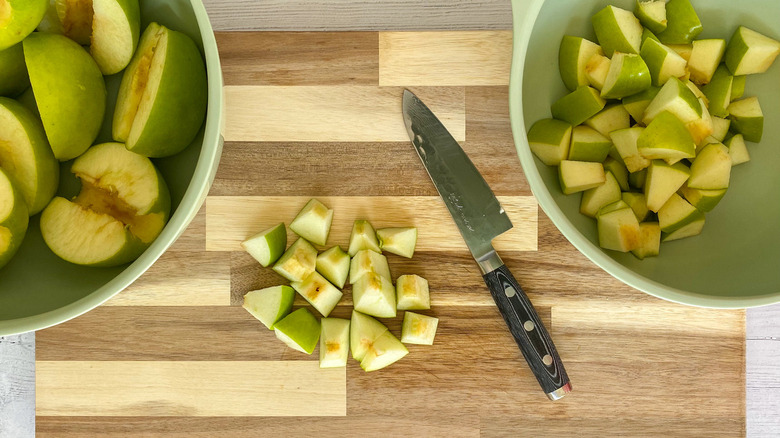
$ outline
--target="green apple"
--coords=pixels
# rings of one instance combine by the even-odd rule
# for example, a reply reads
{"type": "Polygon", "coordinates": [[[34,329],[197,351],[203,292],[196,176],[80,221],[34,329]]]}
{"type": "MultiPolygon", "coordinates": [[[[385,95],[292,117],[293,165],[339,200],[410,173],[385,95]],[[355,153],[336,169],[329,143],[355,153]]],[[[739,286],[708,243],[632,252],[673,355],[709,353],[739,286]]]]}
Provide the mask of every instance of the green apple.
{"type": "Polygon", "coordinates": [[[591,117],[584,122],[587,126],[597,131],[605,137],[609,139],[613,131],[630,127],[630,115],[620,103],[607,106],[595,115],[591,117]]]}
{"type": "Polygon", "coordinates": [[[375,371],[388,366],[396,362],[408,354],[406,347],[393,335],[389,331],[385,331],[374,341],[363,358],[360,365],[366,372],[375,371]]]}
{"type": "Polygon", "coordinates": [[[600,46],[584,38],[566,35],[562,38],[559,50],[559,69],[563,82],[570,91],[573,91],[580,86],[590,84],[585,71],[586,65],[592,55],[597,54],[604,55],[600,46]]]}
{"type": "Polygon", "coordinates": [[[19,43],[11,47],[0,51],[0,96],[15,97],[24,92],[30,85],[29,78],[24,60],[23,44],[19,43]]]}
{"type": "Polygon", "coordinates": [[[647,168],[637,172],[631,173],[628,176],[628,180],[630,187],[634,189],[641,190],[644,188],[647,174],[647,168]]]}
{"type": "Polygon", "coordinates": [[[705,219],[703,214],[698,220],[694,221],[683,227],[673,232],[669,233],[662,233],[662,242],[668,242],[681,239],[698,235],[702,232],[705,223],[705,219]]]}
{"type": "Polygon", "coordinates": [[[746,82],[746,75],[741,75],[739,76],[734,76],[731,93],[731,97],[732,101],[742,98],[744,94],[746,82]]]}
{"type": "Polygon", "coordinates": [[[397,228],[388,228],[378,229],[376,232],[380,247],[383,250],[403,257],[410,258],[413,256],[417,240],[417,229],[413,227],[401,227],[397,228]]]}
{"type": "Polygon", "coordinates": [[[241,243],[242,248],[258,261],[264,268],[275,262],[284,253],[287,242],[287,238],[286,229],[284,223],[280,223],[273,227],[254,235],[241,243]]]}
{"type": "Polygon", "coordinates": [[[325,245],[329,234],[334,212],[316,199],[311,199],[303,208],[293,220],[290,225],[290,229],[297,234],[312,243],[319,245],[325,245]]]}
{"type": "Polygon", "coordinates": [[[657,213],[660,209],[677,190],[680,189],[690,176],[690,169],[682,163],[677,163],[670,165],[660,160],[653,160],[648,169],[644,189],[648,209],[657,213]]]}
{"type": "Polygon", "coordinates": [[[368,221],[364,220],[356,220],[353,225],[350,237],[348,252],[350,256],[355,256],[360,250],[369,249],[381,254],[381,249],[374,229],[368,221]]]}
{"type": "Polygon", "coordinates": [[[23,105],[26,108],[40,121],[40,113],[37,106],[32,88],[29,87],[20,95],[16,99],[16,101],[23,105]]]}
{"type": "Polygon", "coordinates": [[[368,273],[375,273],[391,281],[392,280],[387,259],[385,256],[372,250],[367,249],[360,251],[352,258],[349,271],[349,280],[350,284],[354,284],[363,276],[368,273]]]}
{"type": "Polygon", "coordinates": [[[296,285],[296,289],[304,299],[326,318],[336,306],[342,297],[342,292],[325,279],[322,275],[315,271],[307,276],[304,280],[296,285]]]}
{"type": "Polygon", "coordinates": [[[9,98],[0,97],[0,166],[7,171],[16,184],[28,207],[30,215],[37,214],[47,205],[54,195],[57,189],[59,181],[59,165],[50,148],[40,121],[26,108],[21,104],[9,98]]]}
{"type": "Polygon", "coordinates": [[[629,185],[628,181],[629,173],[625,165],[622,160],[616,159],[612,157],[608,157],[603,164],[605,172],[611,172],[617,181],[622,191],[629,191],[629,185]]]}
{"type": "Polygon", "coordinates": [[[585,86],[581,86],[576,90],[559,99],[551,105],[551,110],[553,118],[564,121],[574,126],[581,124],[591,117],[595,115],[604,108],[606,101],[602,98],[597,90],[591,87],[585,86]]]}
{"type": "Polygon", "coordinates": [[[427,345],[433,345],[434,340],[438,324],[438,318],[433,317],[410,312],[405,312],[402,328],[401,342],[408,344],[427,345]]]}
{"type": "Polygon", "coordinates": [[[430,309],[430,302],[429,287],[426,279],[416,275],[402,275],[397,279],[396,286],[396,301],[398,310],[417,310],[430,309]]]}
{"type": "Polygon", "coordinates": [[[592,55],[587,62],[585,68],[585,74],[590,85],[600,91],[603,87],[605,81],[611,64],[611,60],[602,54],[597,54],[592,55]]]}
{"type": "Polygon", "coordinates": [[[361,362],[368,351],[376,340],[384,333],[388,331],[388,328],[375,319],[357,311],[353,310],[351,315],[350,332],[350,348],[353,358],[361,362]]]}
{"type": "Polygon", "coordinates": [[[113,122],[113,139],[126,143],[128,149],[148,157],[162,157],[176,154],[188,146],[193,140],[200,129],[205,116],[207,103],[207,78],[203,59],[193,40],[185,34],[171,30],[156,23],[151,23],[144,32],[136,52],[124,73],[119,90],[113,122]]]}
{"type": "Polygon", "coordinates": [[[630,173],[636,172],[645,168],[650,164],[649,160],[639,153],[638,146],[638,140],[646,128],[638,126],[634,127],[615,131],[612,134],[612,140],[621,157],[623,162],[630,173]]]}
{"type": "Polygon", "coordinates": [[[666,203],[658,210],[658,221],[662,232],[667,233],[671,233],[694,222],[701,220],[705,216],[702,212],[688,202],[675,192],[666,203]]]}
{"type": "Polygon", "coordinates": [[[168,219],[170,211],[170,196],[167,186],[160,173],[149,159],[126,150],[123,144],[116,143],[104,143],[91,148],[72,163],[71,170],[81,181],[81,191],[72,201],[56,196],[43,211],[40,221],[41,232],[46,243],[53,252],[65,260],[77,264],[91,266],[116,266],[135,260],[159,235],[168,219]]]}
{"type": "Polygon", "coordinates": [[[640,54],[647,66],[651,76],[653,86],[662,86],[672,77],[680,78],[686,74],[686,60],[684,59],[673,50],[656,40],[648,39],[643,43],[640,54]]]}
{"type": "Polygon", "coordinates": [[[728,148],[732,161],[732,166],[734,166],[750,161],[750,156],[748,151],[742,134],[736,134],[726,141],[724,145],[728,148]]]}
{"type": "Polygon", "coordinates": [[[568,160],[579,161],[603,162],[606,158],[613,143],[606,137],[597,131],[590,127],[581,125],[574,128],[572,132],[571,145],[569,151],[568,160]]]}
{"type": "Polygon", "coordinates": [[[320,273],[333,284],[339,288],[343,288],[347,280],[350,267],[350,256],[338,246],[334,246],[318,255],[316,259],[316,271],[320,273]]]}
{"type": "Polygon", "coordinates": [[[641,122],[646,109],[650,103],[660,91],[660,87],[651,87],[642,92],[626,97],[622,100],[622,104],[625,109],[635,121],[641,122]]]}
{"type": "Polygon", "coordinates": [[[89,148],[97,137],[105,114],[106,104],[106,86],[99,68],[91,56],[78,44],[62,35],[48,34],[36,32],[25,39],[23,44],[26,62],[34,95],[49,142],[56,158],[62,162],[79,156],[89,148]]]}
{"type": "Polygon", "coordinates": [[[140,15],[139,0],[92,0],[93,18],[92,22],[90,51],[104,74],[109,75],[117,73],[124,69],[130,63],[138,44],[140,29],[140,15]]]}
{"type": "Polygon", "coordinates": [[[602,248],[622,252],[627,252],[636,249],[640,243],[640,231],[639,224],[633,211],[629,206],[622,201],[618,201],[602,208],[597,215],[597,224],[599,239],[599,244],[602,248]]]}
{"type": "Polygon", "coordinates": [[[669,48],[673,50],[684,59],[687,61],[689,60],[692,53],[692,44],[666,44],[669,48]]]}
{"type": "Polygon", "coordinates": [[[385,277],[373,272],[368,272],[357,280],[353,285],[352,293],[354,305],[354,309],[365,314],[380,317],[391,318],[396,316],[396,294],[395,288],[390,280],[385,277]]]}
{"type": "Polygon", "coordinates": [[[274,330],[277,338],[293,349],[307,354],[311,354],[317,345],[320,334],[320,323],[314,315],[305,308],[301,308],[293,312],[274,324],[274,330]]]}
{"type": "Polygon", "coordinates": [[[701,212],[705,213],[713,210],[726,194],[727,189],[711,190],[693,189],[684,184],[679,191],[682,196],[692,205],[701,212]]]}
{"type": "Polygon", "coordinates": [[[559,170],[559,179],[563,193],[568,195],[597,187],[605,183],[606,178],[603,166],[601,163],[574,161],[565,160],[560,163],[559,170]]]}
{"type": "Polygon", "coordinates": [[[688,187],[696,189],[713,190],[725,189],[729,187],[732,160],[727,147],[719,143],[708,144],[697,156],[690,166],[691,175],[687,183],[688,187]]]}
{"type": "Polygon", "coordinates": [[[724,59],[727,66],[733,75],[739,76],[742,75],[762,73],[766,72],[780,53],[780,42],[743,26],[737,28],[726,49],[724,59]]]}
{"type": "Polygon", "coordinates": [[[731,122],[731,129],[737,133],[742,134],[745,140],[757,143],[762,140],[764,116],[757,97],[750,97],[732,102],[727,108],[731,122]]]}
{"type": "Polygon", "coordinates": [[[666,30],[658,34],[659,39],[665,44],[686,44],[691,43],[696,36],[702,32],[703,28],[699,18],[689,0],[669,0],[666,5],[667,25],[666,30]]]}
{"type": "Polygon", "coordinates": [[[619,52],[615,52],[612,57],[609,70],[601,91],[601,97],[608,99],[620,99],[643,91],[651,86],[651,75],[648,67],[640,56],[636,54],[628,54],[619,52]]]}
{"type": "Polygon", "coordinates": [[[728,118],[712,117],[713,126],[713,130],[712,137],[719,142],[723,142],[728,132],[731,122],[728,118]]]}
{"type": "Polygon", "coordinates": [[[594,15],[591,20],[598,40],[604,52],[608,57],[612,57],[615,51],[626,53],[637,54],[639,53],[643,28],[640,22],[632,12],[613,6],[609,5],[594,15]]]}
{"type": "Polygon", "coordinates": [[[676,116],[669,112],[665,111],[658,115],[641,133],[637,140],[637,147],[640,154],[644,157],[650,159],[660,159],[672,161],[682,159],[695,157],[695,144],[689,131],[686,127],[676,116]]]}
{"type": "Polygon", "coordinates": [[[699,145],[714,132],[714,128],[712,118],[706,104],[703,99],[699,99],[700,106],[702,109],[702,117],[687,123],[685,125],[689,132],[695,144],[699,145]]]}
{"type": "Polygon", "coordinates": [[[621,188],[611,171],[605,171],[605,183],[597,187],[584,191],[580,205],[580,212],[586,216],[595,218],[599,210],[604,206],[615,202],[621,199],[621,188]]]}
{"type": "Polygon", "coordinates": [[[644,222],[639,224],[640,232],[640,242],[638,247],[631,251],[633,255],[642,260],[648,257],[658,256],[660,252],[661,232],[660,225],[656,222],[644,222]]]}
{"type": "Polygon", "coordinates": [[[560,162],[568,157],[571,140],[572,130],[572,126],[568,123],[553,119],[543,119],[534,123],[529,131],[527,136],[530,149],[544,164],[551,166],[557,166],[560,162]]]}
{"type": "Polygon", "coordinates": [[[644,27],[641,39],[641,44],[643,45],[645,41],[645,40],[650,39],[657,41],[659,41],[658,37],[652,32],[648,29],[644,27]]]}
{"type": "Polygon", "coordinates": [[[643,1],[637,0],[635,9],[634,11],[636,16],[644,27],[654,33],[659,33],[664,31],[667,27],[666,0],[653,0],[643,1]]]}
{"type": "Polygon", "coordinates": [[[244,295],[242,307],[262,323],[270,330],[274,330],[274,324],[282,319],[289,314],[292,308],[295,296],[295,292],[290,286],[282,285],[251,291],[244,295]]]}
{"type": "Polygon", "coordinates": [[[33,32],[45,14],[48,6],[48,0],[0,0],[0,51],[7,49],[20,42],[33,32]]]}
{"type": "Polygon", "coordinates": [[[683,124],[697,120],[702,117],[703,109],[698,99],[692,91],[679,79],[673,77],[668,80],[650,103],[646,109],[642,119],[642,123],[648,126],[656,116],[666,111],[670,112],[678,118],[683,124]]]}
{"type": "Polygon", "coordinates": [[[321,326],[319,345],[319,364],[320,368],[346,367],[349,351],[350,333],[350,320],[339,318],[322,318],[320,322],[321,326]]]}
{"type": "Polygon", "coordinates": [[[703,39],[701,40],[696,40],[692,42],[692,50],[690,58],[688,62],[688,68],[691,74],[690,79],[697,84],[705,84],[709,83],[715,71],[719,65],[726,49],[726,41],[722,39],[703,39]]]}
{"type": "Polygon", "coordinates": [[[631,192],[625,192],[621,194],[621,198],[633,211],[638,221],[642,222],[646,218],[649,213],[649,210],[647,206],[647,201],[645,196],[643,193],[631,192]]]}
{"type": "Polygon", "coordinates": [[[307,241],[303,238],[299,238],[286,250],[272,268],[277,273],[292,282],[301,282],[313,272],[315,271],[317,254],[317,250],[307,241]]]}
{"type": "Polygon", "coordinates": [[[709,101],[709,110],[712,115],[718,117],[728,117],[728,107],[732,100],[731,95],[735,77],[730,74],[725,66],[722,65],[717,68],[708,84],[704,86],[702,90],[709,101]]]}
{"type": "Polygon", "coordinates": [[[21,193],[15,186],[8,174],[0,167],[0,269],[4,266],[13,258],[20,246],[25,236],[28,227],[29,215],[27,206],[21,193]]]}

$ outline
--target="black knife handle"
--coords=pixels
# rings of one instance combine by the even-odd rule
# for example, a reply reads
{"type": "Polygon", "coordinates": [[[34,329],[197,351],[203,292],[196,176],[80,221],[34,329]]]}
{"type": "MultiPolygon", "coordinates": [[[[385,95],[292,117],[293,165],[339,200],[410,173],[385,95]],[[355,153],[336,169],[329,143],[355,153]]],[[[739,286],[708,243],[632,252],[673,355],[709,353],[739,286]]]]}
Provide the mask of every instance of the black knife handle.
{"type": "Polygon", "coordinates": [[[550,400],[557,400],[572,390],[569,379],[550,336],[530,301],[506,265],[502,264],[498,267],[482,276],[488,287],[502,315],[522,353],[542,388],[550,400]]]}

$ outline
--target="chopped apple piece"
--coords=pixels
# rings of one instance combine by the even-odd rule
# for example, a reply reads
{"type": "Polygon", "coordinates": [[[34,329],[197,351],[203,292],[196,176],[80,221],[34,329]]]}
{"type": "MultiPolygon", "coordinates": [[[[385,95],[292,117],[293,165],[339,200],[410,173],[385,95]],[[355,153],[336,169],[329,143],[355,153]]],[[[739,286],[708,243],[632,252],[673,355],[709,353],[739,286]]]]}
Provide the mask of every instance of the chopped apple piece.
{"type": "Polygon", "coordinates": [[[648,106],[643,116],[642,122],[647,126],[660,114],[666,111],[676,116],[684,124],[700,119],[702,116],[702,108],[699,100],[691,90],[680,80],[676,78],[670,78],[651,102],[648,106]]]}
{"type": "Polygon", "coordinates": [[[601,209],[597,216],[597,221],[599,240],[599,244],[602,248],[622,252],[628,252],[639,247],[640,241],[640,231],[639,224],[633,211],[629,206],[622,201],[618,201],[601,209]]]}
{"type": "Polygon", "coordinates": [[[631,192],[624,192],[620,198],[633,210],[638,221],[641,222],[646,219],[649,213],[649,209],[647,207],[647,203],[645,195],[643,193],[631,192]]]}
{"type": "Polygon", "coordinates": [[[242,307],[245,309],[262,323],[270,330],[274,330],[274,324],[284,318],[291,310],[294,302],[295,292],[291,287],[282,285],[258,290],[251,291],[244,295],[242,307]]]}
{"type": "Polygon", "coordinates": [[[692,42],[692,40],[702,32],[703,28],[698,16],[689,0],[669,0],[666,5],[667,23],[667,28],[658,34],[659,39],[665,44],[687,44],[692,42]]]}
{"type": "Polygon", "coordinates": [[[641,56],[646,63],[652,78],[652,85],[658,87],[662,86],[672,77],[683,77],[686,73],[686,60],[674,51],[668,47],[656,40],[649,39],[643,43],[641,51],[641,56]]]}
{"type": "Polygon", "coordinates": [[[640,230],[640,243],[638,247],[630,252],[639,259],[642,260],[647,257],[658,256],[660,251],[661,235],[661,230],[659,224],[656,222],[645,222],[639,224],[640,230]]]}
{"type": "Polygon", "coordinates": [[[583,194],[580,205],[580,213],[589,217],[595,218],[601,207],[615,202],[621,199],[621,189],[617,181],[612,172],[605,171],[606,179],[605,183],[600,186],[587,190],[583,194]]]}
{"type": "MultiPolygon", "coordinates": [[[[611,133],[616,130],[628,128],[630,125],[630,116],[626,110],[621,104],[613,104],[606,107],[598,113],[584,122],[589,127],[597,131],[607,138],[611,138],[611,133]]],[[[591,160],[582,160],[586,162],[591,160]]]]}
{"type": "Polygon", "coordinates": [[[675,192],[658,212],[659,225],[663,233],[671,233],[703,218],[704,214],[675,192]]]}
{"type": "Polygon", "coordinates": [[[286,250],[278,261],[274,265],[272,269],[284,277],[292,282],[301,282],[310,274],[315,271],[317,253],[316,249],[307,241],[303,238],[299,238],[286,250]]]}
{"type": "Polygon", "coordinates": [[[650,161],[641,154],[638,149],[638,140],[645,128],[637,126],[631,128],[618,130],[612,133],[612,140],[622,159],[629,173],[637,172],[649,166],[650,161]]]}
{"type": "Polygon", "coordinates": [[[722,144],[714,143],[705,147],[698,155],[690,167],[691,175],[687,182],[688,187],[696,189],[713,190],[727,189],[729,186],[732,163],[728,148],[722,144]]]}
{"type": "MultiPolygon", "coordinates": [[[[643,58],[636,54],[628,54],[619,52],[615,52],[612,57],[609,70],[601,91],[601,97],[607,99],[620,99],[640,92],[645,90],[651,86],[651,74],[643,58]]],[[[621,105],[616,106],[624,111],[621,105]]]]}
{"type": "Polygon", "coordinates": [[[636,0],[635,14],[642,24],[645,27],[654,33],[659,33],[664,31],[667,27],[668,23],[666,11],[666,0],[650,0],[644,1],[636,0]]]}
{"type": "Polygon", "coordinates": [[[731,96],[734,78],[725,66],[720,66],[715,71],[709,83],[704,86],[702,90],[709,102],[709,110],[712,115],[718,117],[728,117],[728,107],[732,100],[731,96]]]}
{"type": "Polygon", "coordinates": [[[626,167],[621,160],[611,157],[607,157],[603,164],[605,172],[611,172],[615,178],[619,185],[622,191],[629,191],[629,183],[628,181],[629,173],[626,167]]]}
{"type": "Polygon", "coordinates": [[[301,308],[286,316],[274,325],[274,329],[276,337],[292,348],[303,353],[310,354],[314,351],[320,336],[320,323],[314,315],[305,308],[301,308]]]}
{"type": "Polygon", "coordinates": [[[368,221],[364,220],[356,220],[353,225],[352,231],[350,237],[348,252],[350,256],[355,256],[360,250],[369,249],[381,254],[381,249],[374,229],[368,221]]]}
{"type": "Polygon", "coordinates": [[[611,60],[602,54],[597,53],[592,55],[586,64],[585,69],[585,73],[589,83],[592,87],[600,91],[603,87],[611,64],[611,60]]]}
{"type": "Polygon", "coordinates": [[[396,305],[395,288],[390,280],[373,272],[368,272],[354,283],[352,291],[354,305],[354,309],[358,311],[372,316],[389,318],[396,316],[396,305]]]}
{"type": "Polygon", "coordinates": [[[648,170],[644,190],[647,202],[648,209],[656,213],[681,186],[687,181],[690,176],[690,169],[682,163],[678,163],[671,165],[659,160],[653,160],[648,170]]]}
{"type": "Polygon", "coordinates": [[[736,30],[729,43],[725,53],[725,62],[730,71],[735,75],[742,75],[762,73],[766,72],[780,53],[780,42],[765,36],[744,26],[740,26],[736,30]]]}
{"type": "Polygon", "coordinates": [[[366,353],[361,362],[361,367],[367,372],[379,370],[396,362],[408,354],[406,347],[393,335],[388,331],[384,331],[373,343],[366,353]]]}
{"type": "Polygon", "coordinates": [[[434,340],[438,324],[438,318],[433,317],[410,312],[405,312],[402,328],[401,342],[406,344],[429,345],[433,345],[434,340]]]}
{"type": "Polygon", "coordinates": [[[297,234],[312,243],[319,245],[325,245],[328,237],[333,217],[333,210],[328,208],[316,199],[311,199],[297,215],[290,225],[290,229],[297,234]]]}
{"type": "Polygon", "coordinates": [[[321,326],[319,350],[319,364],[320,368],[325,368],[342,367],[346,366],[349,351],[350,335],[350,320],[339,318],[322,318],[320,322],[321,326]]]}
{"type": "Polygon", "coordinates": [[[360,251],[352,258],[349,273],[349,280],[350,284],[354,284],[363,276],[368,273],[375,273],[391,281],[392,279],[387,260],[385,256],[372,250],[367,249],[360,251]]]}
{"type": "Polygon", "coordinates": [[[410,259],[413,255],[417,240],[417,229],[413,227],[407,227],[405,228],[388,228],[378,229],[376,232],[378,239],[380,248],[391,253],[410,259]]]}
{"type": "Polygon", "coordinates": [[[597,90],[591,87],[585,86],[581,86],[576,90],[557,100],[551,107],[552,116],[556,119],[564,121],[574,126],[581,124],[591,117],[595,115],[604,108],[606,101],[602,98],[597,90]]]}
{"type": "Polygon", "coordinates": [[[357,311],[353,310],[351,315],[350,334],[350,348],[353,358],[361,362],[367,352],[372,346],[375,340],[379,338],[384,333],[388,331],[388,328],[375,319],[357,311]]]}
{"type": "Polygon", "coordinates": [[[572,126],[568,123],[553,119],[543,119],[534,123],[529,131],[527,136],[530,149],[545,165],[555,166],[559,165],[560,161],[566,159],[568,155],[571,142],[572,130],[572,126]]]}
{"type": "Polygon", "coordinates": [[[427,280],[416,275],[402,275],[397,280],[396,284],[397,306],[397,310],[419,310],[430,309],[430,300],[429,289],[427,280]]]}
{"type": "Polygon", "coordinates": [[[318,255],[316,261],[316,271],[320,273],[333,284],[339,288],[343,288],[347,280],[350,267],[350,256],[342,250],[339,246],[335,246],[318,255]]]}
{"type": "Polygon", "coordinates": [[[726,41],[722,39],[704,39],[700,40],[696,40],[692,42],[692,50],[688,65],[691,75],[691,80],[697,84],[705,84],[709,83],[725,52],[726,46],[726,41]]]}
{"type": "Polygon", "coordinates": [[[286,228],[283,222],[277,225],[253,236],[241,243],[242,248],[245,250],[264,267],[266,267],[275,262],[282,254],[286,248],[287,240],[286,228]]]}
{"type": "Polygon", "coordinates": [[[615,51],[626,53],[635,54],[639,53],[643,28],[640,22],[632,12],[613,6],[609,5],[594,15],[591,20],[598,40],[604,52],[608,57],[612,57],[615,51]]]}
{"type": "Polygon", "coordinates": [[[750,161],[750,156],[745,143],[744,138],[741,134],[737,134],[730,138],[725,144],[729,151],[732,161],[732,166],[734,166],[750,161]]]}
{"type": "Polygon", "coordinates": [[[314,271],[307,276],[303,281],[296,285],[296,289],[306,301],[310,303],[316,310],[326,318],[337,305],[343,295],[341,291],[330,283],[318,272],[314,271]]]}
{"type": "Polygon", "coordinates": [[[679,161],[680,159],[691,158],[695,157],[695,144],[689,131],[678,118],[669,112],[663,112],[654,119],[641,134],[637,140],[637,147],[640,154],[644,157],[650,159],[661,159],[673,162],[679,161]]]}
{"type": "Polygon", "coordinates": [[[603,162],[606,158],[613,143],[606,137],[597,131],[590,127],[581,125],[574,128],[572,133],[571,146],[570,145],[568,160],[575,161],[580,161],[603,162]]]}
{"type": "Polygon", "coordinates": [[[597,187],[606,181],[603,165],[600,163],[573,161],[565,160],[561,162],[559,169],[559,179],[563,193],[568,195],[597,187]]]}
{"type": "Polygon", "coordinates": [[[563,82],[569,90],[573,91],[580,86],[590,84],[586,74],[586,65],[593,54],[604,54],[600,46],[584,38],[566,35],[562,38],[559,50],[559,69],[563,82]]]}
{"type": "Polygon", "coordinates": [[[622,99],[622,104],[625,109],[635,121],[640,122],[642,121],[644,113],[649,104],[653,100],[660,90],[660,87],[651,87],[640,93],[622,99]]]}
{"type": "Polygon", "coordinates": [[[701,218],[673,232],[669,233],[662,233],[662,242],[668,242],[681,239],[698,235],[702,232],[705,222],[704,215],[701,218]]]}
{"type": "Polygon", "coordinates": [[[732,102],[728,107],[729,117],[731,120],[731,129],[737,133],[742,134],[745,140],[758,143],[760,142],[763,134],[763,128],[764,118],[762,110],[757,97],[751,97],[732,102]]]}
{"type": "Polygon", "coordinates": [[[696,189],[690,188],[686,183],[681,187],[680,192],[685,199],[692,205],[702,212],[705,213],[714,209],[727,192],[727,189],[710,190],[696,189]]]}

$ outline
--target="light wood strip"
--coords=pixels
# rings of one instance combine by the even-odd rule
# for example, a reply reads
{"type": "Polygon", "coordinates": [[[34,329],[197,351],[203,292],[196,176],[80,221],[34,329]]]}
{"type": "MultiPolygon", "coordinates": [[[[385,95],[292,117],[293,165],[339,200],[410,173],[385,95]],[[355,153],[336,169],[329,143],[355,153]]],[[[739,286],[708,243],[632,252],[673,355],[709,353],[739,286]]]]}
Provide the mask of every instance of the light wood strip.
{"type": "Polygon", "coordinates": [[[220,253],[171,251],[166,253],[145,273],[126,289],[105,303],[108,306],[203,306],[230,305],[230,257],[220,253]]]}
{"type": "Polygon", "coordinates": [[[328,32],[306,32],[300,33],[278,32],[218,32],[216,36],[219,49],[225,85],[378,85],[378,34],[374,32],[355,32],[348,34],[328,32]]]}
{"type": "MultiPolygon", "coordinates": [[[[226,86],[225,91],[226,141],[315,142],[393,142],[410,141],[403,121],[401,107],[403,89],[399,87],[342,86],[226,86]]],[[[465,140],[465,119],[464,88],[430,87],[413,90],[436,114],[456,140],[465,140]]]]}
{"type": "MultiPolygon", "coordinates": [[[[375,228],[402,226],[413,226],[418,228],[417,251],[441,251],[464,250],[466,246],[440,197],[378,197],[317,197],[320,201],[335,211],[327,246],[338,244],[346,250],[354,219],[368,219],[375,228]]],[[[241,251],[240,243],[251,235],[283,221],[288,224],[310,198],[306,197],[250,197],[240,196],[220,197],[208,197],[206,204],[206,250],[211,251],[241,251]]],[[[535,251],[537,247],[537,205],[533,196],[498,197],[515,227],[494,240],[496,250],[535,251]]],[[[288,229],[288,243],[292,243],[295,237],[288,229]]]]}
{"type": "Polygon", "coordinates": [[[457,86],[508,85],[512,48],[512,31],[446,31],[444,32],[381,32],[379,36],[379,84],[385,86],[415,85],[424,86],[438,85],[457,86]]]}
{"type": "Polygon", "coordinates": [[[36,365],[36,410],[38,415],[67,416],[237,416],[346,416],[346,374],[344,368],[320,369],[316,361],[249,362],[174,362],[116,361],[94,362],[83,361],[65,362],[38,361],[36,365]]]}

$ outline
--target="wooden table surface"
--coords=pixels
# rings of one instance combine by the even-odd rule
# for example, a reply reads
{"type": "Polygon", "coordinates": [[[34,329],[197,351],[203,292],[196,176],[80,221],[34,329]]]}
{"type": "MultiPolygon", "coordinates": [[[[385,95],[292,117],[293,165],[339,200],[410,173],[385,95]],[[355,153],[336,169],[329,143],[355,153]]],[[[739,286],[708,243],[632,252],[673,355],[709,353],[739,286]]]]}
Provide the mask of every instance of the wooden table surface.
{"type": "MultiPolygon", "coordinates": [[[[779,427],[780,311],[775,308],[749,310],[745,332],[744,312],[688,308],[653,299],[614,280],[578,253],[537,208],[514,155],[506,110],[510,28],[509,4],[502,1],[449,2],[443,1],[341,2],[232,0],[207,2],[223,58],[227,103],[226,143],[221,166],[206,205],[185,235],[145,276],[106,305],[77,319],[37,334],[37,377],[34,335],[0,338],[0,437],[31,437],[37,404],[38,436],[131,435],[205,435],[256,436],[268,434],[409,432],[424,435],[550,435],[555,434],[649,436],[776,436],[779,427]],[[236,244],[248,234],[283,216],[288,222],[309,196],[317,196],[336,209],[332,242],[345,245],[352,217],[364,216],[383,226],[412,222],[421,229],[419,253],[412,262],[389,257],[394,276],[413,271],[430,279],[436,316],[442,318],[436,346],[410,348],[412,354],[391,368],[366,376],[353,360],[346,370],[320,371],[308,357],[285,348],[238,306],[243,292],[280,281],[238,250],[236,244]],[[517,227],[497,244],[552,331],[575,386],[575,393],[558,403],[547,403],[506,331],[470,257],[406,139],[398,109],[402,86],[412,87],[440,115],[500,197],[517,227]],[[225,31],[278,30],[365,30],[351,33],[228,33],[225,31]],[[449,30],[458,32],[419,33],[413,30],[449,30]],[[747,400],[745,396],[745,359],[747,363],[747,400]]],[[[335,315],[348,315],[349,295],[335,315]]],[[[400,320],[388,324],[397,333],[400,320]]]]}

